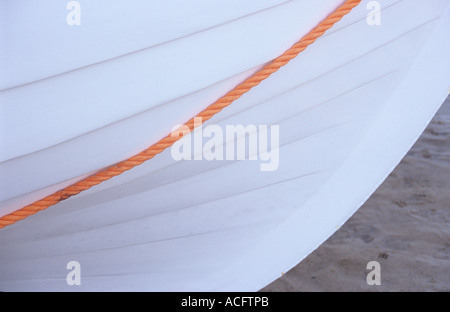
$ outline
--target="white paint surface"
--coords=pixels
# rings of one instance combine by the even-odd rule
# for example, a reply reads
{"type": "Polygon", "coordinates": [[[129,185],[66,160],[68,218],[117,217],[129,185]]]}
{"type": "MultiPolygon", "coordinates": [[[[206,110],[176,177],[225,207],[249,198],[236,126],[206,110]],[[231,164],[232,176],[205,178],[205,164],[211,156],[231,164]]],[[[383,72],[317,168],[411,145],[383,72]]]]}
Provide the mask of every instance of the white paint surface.
{"type": "MultiPolygon", "coordinates": [[[[450,17],[446,0],[381,1],[383,8],[382,26],[368,26],[365,21],[367,12],[364,2],[334,28],[297,58],[206,124],[280,124],[280,168],[274,172],[259,172],[259,163],[252,161],[172,161],[169,149],[149,162],[18,223],[0,230],[0,290],[56,290],[63,291],[86,290],[221,290],[252,291],[260,289],[299,262],[335,231],[370,195],[401,159],[423,130],[447,95],[449,77],[448,68],[450,17]],[[82,286],[67,288],[65,267],[68,261],[78,261],[82,269],[82,286]]],[[[133,153],[144,147],[145,139],[153,141],[171,129],[172,124],[163,125],[170,114],[183,108],[182,113],[170,120],[177,122],[188,118],[265,62],[270,54],[268,46],[279,48],[280,44],[274,38],[256,61],[225,66],[213,76],[201,75],[203,83],[223,81],[200,91],[194,85],[201,82],[191,78],[177,89],[181,97],[174,101],[167,101],[173,94],[161,87],[160,107],[141,111],[135,106],[133,116],[80,136],[62,143],[19,158],[1,163],[3,213],[17,209],[19,204],[36,197],[38,190],[102,167],[127,153],[133,153]],[[149,134],[138,139],[127,136],[130,131],[147,127],[149,134]],[[41,169],[33,169],[36,164],[58,168],[44,176],[38,175],[41,169]],[[92,158],[84,157],[86,150],[97,143],[98,148],[92,158]],[[188,89],[197,92],[187,95],[188,89]],[[103,139],[110,144],[99,144],[103,139]]],[[[274,20],[288,20],[290,16],[303,16],[304,12],[288,10],[274,20]]],[[[88,78],[96,85],[104,82],[85,72],[84,78],[72,80],[81,84],[88,78]]],[[[123,85],[122,96],[129,97],[131,85],[123,85]]],[[[223,54],[222,58],[234,63],[232,54],[223,54]]],[[[240,46],[241,51],[251,51],[254,45],[240,46]]],[[[26,94],[27,86],[15,89],[26,94]]],[[[314,18],[320,21],[323,17],[318,11],[314,18]]],[[[68,102],[59,109],[72,109],[68,102]]],[[[98,77],[109,78],[106,70],[98,77]]],[[[87,102],[92,100],[92,94],[86,93],[87,102]]],[[[99,127],[94,117],[91,126],[99,127]]],[[[293,1],[300,6],[306,1],[293,1]]],[[[118,108],[118,115],[126,113],[118,108]]]]}

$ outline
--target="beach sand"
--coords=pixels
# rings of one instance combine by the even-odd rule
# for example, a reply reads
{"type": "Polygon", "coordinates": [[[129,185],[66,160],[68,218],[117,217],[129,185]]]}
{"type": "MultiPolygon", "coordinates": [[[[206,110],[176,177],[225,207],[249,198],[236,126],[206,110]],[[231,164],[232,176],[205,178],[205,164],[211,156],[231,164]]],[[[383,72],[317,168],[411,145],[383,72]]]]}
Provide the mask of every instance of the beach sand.
{"type": "Polygon", "coordinates": [[[402,161],[366,203],[331,237],[308,257],[282,277],[266,287],[261,291],[450,291],[450,96],[416,143],[402,161]],[[366,277],[370,270],[366,269],[367,263],[372,260],[379,261],[381,268],[381,285],[368,286],[366,277]]]}

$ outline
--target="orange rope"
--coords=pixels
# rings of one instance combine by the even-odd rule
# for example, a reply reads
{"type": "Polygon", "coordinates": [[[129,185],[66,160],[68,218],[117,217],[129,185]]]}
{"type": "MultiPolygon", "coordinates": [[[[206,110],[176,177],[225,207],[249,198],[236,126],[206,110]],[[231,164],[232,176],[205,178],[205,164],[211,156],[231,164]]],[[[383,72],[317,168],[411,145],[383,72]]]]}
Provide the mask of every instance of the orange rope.
{"type": "MultiPolygon", "coordinates": [[[[174,135],[170,134],[145,150],[130,158],[116,164],[82,180],[55,193],[0,218],[0,229],[16,222],[47,208],[90,188],[98,184],[133,168],[152,158],[174,144],[178,140],[182,137],[182,131],[176,130],[174,135]]],[[[361,0],[347,0],[338,8],[305,36],[280,56],[266,65],[252,76],[248,78],[215,102],[199,113],[196,117],[201,117],[203,122],[208,120],[223,109],[282,67],[313,43],[361,2],[361,0]]],[[[194,117],[185,124],[192,131],[194,128],[194,117]]]]}

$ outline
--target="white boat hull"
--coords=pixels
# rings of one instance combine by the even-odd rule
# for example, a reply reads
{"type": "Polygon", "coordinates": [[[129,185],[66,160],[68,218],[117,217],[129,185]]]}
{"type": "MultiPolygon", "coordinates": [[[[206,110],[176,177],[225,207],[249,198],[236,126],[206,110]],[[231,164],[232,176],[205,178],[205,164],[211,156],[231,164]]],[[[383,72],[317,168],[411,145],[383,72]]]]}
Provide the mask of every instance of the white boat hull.
{"type": "MultiPolygon", "coordinates": [[[[205,124],[280,125],[279,168],[274,171],[260,171],[259,161],[175,161],[169,149],[146,163],[24,220],[0,230],[0,290],[115,291],[123,290],[156,291],[257,291],[300,262],[341,226],[375,190],[398,163],[419,136],[448,94],[449,43],[450,19],[447,0],[389,1],[382,1],[382,25],[370,27],[366,21],[368,10],[365,1],[298,57],[205,124]],[[66,263],[77,260],[82,267],[81,286],[67,286],[66,263]]],[[[240,8],[222,8],[216,19],[218,25],[188,24],[193,35],[182,34],[180,29],[166,30],[172,37],[151,36],[154,42],[127,41],[127,32],[119,32],[131,51],[106,45],[71,62],[57,59],[53,67],[32,59],[24,67],[34,68],[29,75],[17,73],[2,80],[2,129],[0,215],[5,215],[101,169],[133,155],[167,135],[175,125],[182,124],[290,46],[343,2],[330,0],[320,4],[307,1],[265,1],[240,8]]],[[[92,41],[83,35],[73,35],[84,46],[92,41]]],[[[3,4],[6,9],[21,16],[14,6],[3,4]]],[[[12,74],[22,65],[10,64],[8,68],[12,74]]]]}

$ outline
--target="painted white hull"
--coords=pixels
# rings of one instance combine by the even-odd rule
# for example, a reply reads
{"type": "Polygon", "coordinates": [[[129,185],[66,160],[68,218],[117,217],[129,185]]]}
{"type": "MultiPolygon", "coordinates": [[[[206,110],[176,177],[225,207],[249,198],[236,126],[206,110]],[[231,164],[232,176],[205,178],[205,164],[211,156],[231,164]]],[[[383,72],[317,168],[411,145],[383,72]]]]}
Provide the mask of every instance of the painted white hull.
{"type": "MultiPolygon", "coordinates": [[[[230,124],[280,125],[280,161],[278,171],[260,172],[260,161],[174,161],[169,150],[140,166],[33,216],[0,230],[0,290],[58,290],[62,291],[121,290],[253,291],[262,288],[299,262],[342,225],[370,195],[398,163],[421,133],[447,95],[450,17],[446,0],[382,1],[382,25],[368,27],[365,1],[293,61],[206,123],[224,126],[230,124]],[[82,266],[82,286],[71,287],[66,284],[66,263],[77,260],[82,266]]],[[[133,155],[167,135],[175,125],[185,122],[294,43],[337,7],[343,1],[263,1],[242,5],[240,1],[199,1],[202,5],[186,6],[185,1],[173,0],[163,8],[138,0],[125,9],[104,4],[82,4],[84,18],[80,26],[55,26],[56,13],[65,2],[34,3],[29,12],[20,9],[20,1],[1,5],[10,16],[2,62],[5,74],[1,81],[0,215],[5,215],[101,169],[133,155]],[[35,26],[36,10],[48,13],[48,24],[35,26]],[[31,39],[27,27],[37,27],[36,36],[31,39]],[[166,26],[168,17],[181,20],[166,26]],[[118,22],[108,23],[113,15],[118,22]]]]}

